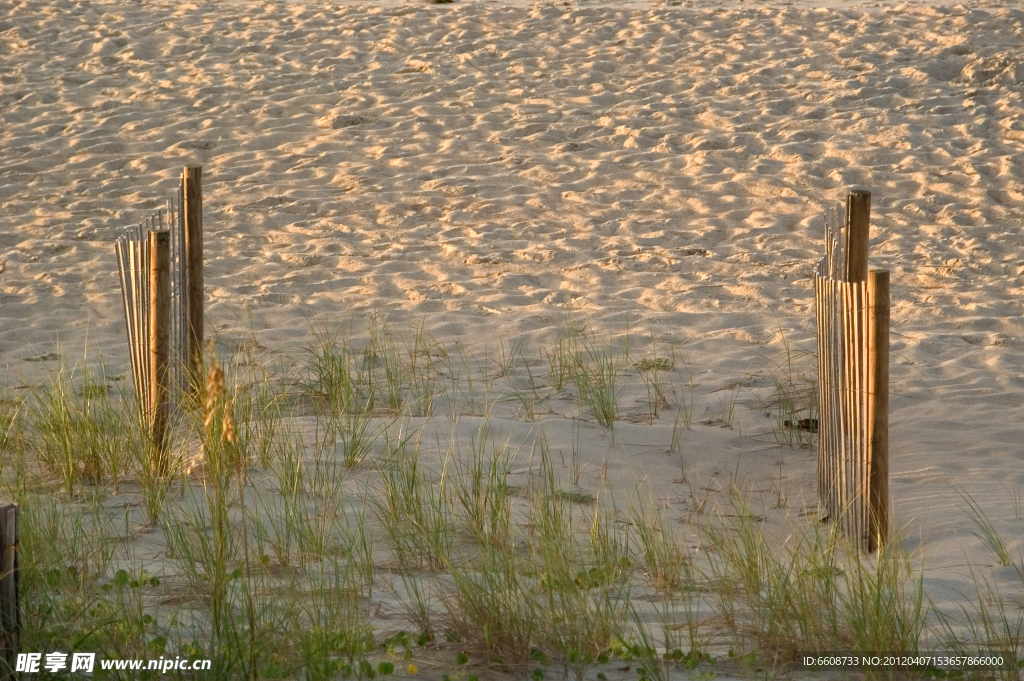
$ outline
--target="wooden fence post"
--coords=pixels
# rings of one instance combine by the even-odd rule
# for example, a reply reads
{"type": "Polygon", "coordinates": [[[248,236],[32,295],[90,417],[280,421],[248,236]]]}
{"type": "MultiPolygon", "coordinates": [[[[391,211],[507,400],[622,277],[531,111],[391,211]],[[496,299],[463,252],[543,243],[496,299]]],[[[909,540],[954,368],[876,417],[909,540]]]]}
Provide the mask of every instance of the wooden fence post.
{"type": "Polygon", "coordinates": [[[202,195],[202,166],[185,166],[182,176],[184,203],[185,243],[188,282],[187,287],[187,374],[190,385],[197,381],[201,370],[201,356],[204,339],[204,297],[202,195]]]}
{"type": "Polygon", "coordinates": [[[869,437],[869,527],[868,550],[873,551],[887,543],[889,534],[889,496],[888,481],[889,473],[888,450],[888,408],[890,305],[889,271],[871,270],[869,281],[869,326],[870,330],[868,351],[869,371],[868,419],[869,437]]]}
{"type": "Polygon", "coordinates": [[[847,197],[847,223],[848,227],[847,244],[846,280],[852,282],[865,282],[868,277],[868,262],[871,194],[867,191],[861,190],[854,190],[847,197]]]}
{"type": "Polygon", "coordinates": [[[169,377],[171,308],[170,263],[170,231],[163,230],[148,232],[150,256],[149,285],[150,326],[148,330],[150,340],[149,373],[149,391],[150,423],[155,454],[152,464],[154,473],[162,475],[166,468],[167,429],[170,407],[169,377]]]}
{"type": "Polygon", "coordinates": [[[20,648],[20,617],[18,571],[18,506],[12,503],[0,503],[0,681],[14,681],[16,677],[15,668],[16,658],[20,648]]]}

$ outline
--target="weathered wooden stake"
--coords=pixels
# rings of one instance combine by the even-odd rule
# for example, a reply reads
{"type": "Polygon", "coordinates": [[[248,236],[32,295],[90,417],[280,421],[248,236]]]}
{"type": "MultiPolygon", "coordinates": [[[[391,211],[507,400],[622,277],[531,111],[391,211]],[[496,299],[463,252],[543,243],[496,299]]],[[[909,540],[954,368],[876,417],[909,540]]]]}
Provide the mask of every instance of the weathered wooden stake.
{"type": "Polygon", "coordinates": [[[870,212],[871,196],[870,192],[862,190],[854,190],[847,197],[847,245],[846,280],[852,282],[862,282],[868,279],[868,260],[870,221],[870,212]]]}
{"type": "Polygon", "coordinates": [[[18,555],[18,508],[16,504],[0,502],[0,681],[12,681],[16,679],[15,668],[16,658],[20,648],[20,621],[18,555]]]}
{"type": "Polygon", "coordinates": [[[170,231],[152,231],[148,233],[150,254],[149,289],[150,325],[148,331],[150,343],[149,368],[149,391],[150,423],[155,454],[152,464],[154,473],[162,475],[166,470],[167,427],[170,409],[169,377],[171,309],[170,252],[170,231]]]}
{"type": "Polygon", "coordinates": [[[182,176],[184,203],[185,241],[185,255],[187,262],[187,329],[186,336],[188,344],[186,374],[189,378],[189,384],[194,383],[201,371],[201,359],[204,340],[204,287],[203,254],[202,193],[202,166],[185,166],[182,176]]]}
{"type": "Polygon", "coordinates": [[[870,330],[868,351],[869,373],[868,419],[869,437],[869,526],[868,549],[872,551],[887,543],[889,534],[889,507],[888,416],[890,301],[889,271],[872,270],[868,281],[869,293],[869,326],[870,330]]]}

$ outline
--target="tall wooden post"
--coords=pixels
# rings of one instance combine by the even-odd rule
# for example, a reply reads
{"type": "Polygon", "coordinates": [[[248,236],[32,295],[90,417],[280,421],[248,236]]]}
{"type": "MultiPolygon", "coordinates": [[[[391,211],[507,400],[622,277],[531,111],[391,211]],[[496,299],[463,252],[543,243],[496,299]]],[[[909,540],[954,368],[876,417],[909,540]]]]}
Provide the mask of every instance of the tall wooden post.
{"type": "Polygon", "coordinates": [[[204,339],[204,297],[202,195],[202,169],[200,165],[185,166],[182,176],[184,203],[185,243],[185,255],[187,263],[187,325],[186,336],[188,345],[186,373],[190,386],[197,381],[201,371],[201,358],[204,339]]]}
{"type": "Polygon", "coordinates": [[[870,497],[868,502],[869,522],[868,550],[873,551],[887,543],[889,535],[889,511],[888,412],[890,300],[889,271],[872,270],[868,281],[869,301],[869,327],[870,331],[868,353],[869,373],[868,417],[869,439],[868,464],[870,497]]]}
{"type": "Polygon", "coordinates": [[[16,677],[15,668],[16,658],[20,648],[20,615],[18,569],[18,506],[12,503],[0,503],[0,681],[14,681],[16,677]]]}
{"type": "Polygon", "coordinates": [[[150,341],[149,370],[149,418],[155,452],[152,464],[154,473],[163,475],[166,471],[167,426],[169,418],[170,402],[169,380],[171,309],[170,252],[170,232],[165,230],[148,232],[150,257],[149,270],[149,294],[150,322],[148,332],[150,341]]]}
{"type": "Polygon", "coordinates": [[[854,190],[847,197],[847,255],[846,269],[847,281],[854,282],[862,282],[868,279],[868,262],[871,194],[867,191],[861,190],[854,190]]]}

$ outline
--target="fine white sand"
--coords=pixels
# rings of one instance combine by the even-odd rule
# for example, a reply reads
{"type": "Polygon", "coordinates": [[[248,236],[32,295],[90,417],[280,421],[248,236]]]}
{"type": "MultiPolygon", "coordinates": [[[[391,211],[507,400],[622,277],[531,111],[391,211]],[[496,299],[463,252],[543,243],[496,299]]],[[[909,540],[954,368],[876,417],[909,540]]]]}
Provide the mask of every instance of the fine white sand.
{"type": "MultiPolygon", "coordinates": [[[[951,7],[874,3],[698,3],[418,4],[17,0],[0,5],[0,365],[7,385],[28,384],[63,360],[79,363],[86,349],[124,376],[127,354],[112,241],[171,195],[183,164],[203,164],[208,326],[226,348],[239,345],[255,329],[260,344],[275,351],[311,344],[310,319],[318,314],[364,322],[375,309],[398,330],[423,324],[439,341],[488,351],[521,338],[528,350],[547,342],[564,320],[567,301],[595,334],[632,332],[638,357],[674,342],[703,387],[693,430],[683,436],[691,480],[736,473],[750,481],[784,475],[792,504],[814,505],[814,451],[775,448],[752,387],[789,344],[814,349],[812,266],[823,250],[821,210],[856,188],[873,192],[871,264],[892,271],[891,490],[904,540],[926,558],[925,585],[940,604],[971,596],[969,561],[997,581],[1008,576],[976,536],[952,484],[976,497],[1016,554],[1024,534],[1010,499],[1024,481],[1022,464],[1024,209],[1024,12],[1000,2],[951,7]],[[732,428],[721,428],[719,390],[745,381],[732,428]]],[[[647,477],[657,497],[686,510],[677,485],[680,457],[668,452],[672,415],[658,424],[618,423],[614,446],[596,423],[587,424],[591,473],[606,459],[624,484],[647,477]]],[[[548,436],[569,448],[572,421],[558,417],[544,421],[548,436]]]]}

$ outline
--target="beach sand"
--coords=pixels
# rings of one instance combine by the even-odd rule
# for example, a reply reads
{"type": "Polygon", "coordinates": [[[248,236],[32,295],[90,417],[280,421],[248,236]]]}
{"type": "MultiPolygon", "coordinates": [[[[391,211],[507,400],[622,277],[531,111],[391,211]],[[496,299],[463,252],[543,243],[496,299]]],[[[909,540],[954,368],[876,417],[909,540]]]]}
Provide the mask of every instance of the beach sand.
{"type": "MultiPolygon", "coordinates": [[[[60,363],[102,362],[126,384],[127,353],[113,241],[169,198],[184,164],[203,165],[208,329],[226,351],[251,341],[283,355],[313,343],[312,319],[332,316],[364,330],[373,311],[396,329],[423,328],[445,345],[461,344],[482,355],[514,341],[533,354],[565,325],[567,304],[595,335],[631,333],[631,352],[652,357],[674,345],[701,387],[694,427],[683,435],[683,462],[691,481],[733,475],[752,482],[784,479],[794,511],[814,504],[815,450],[776,447],[761,398],[770,368],[792,347],[814,350],[813,267],[823,253],[823,210],[856,188],[872,191],[871,266],[892,272],[890,463],[895,525],[926,566],[925,589],[939,604],[954,605],[973,595],[969,561],[997,582],[1013,579],[983,545],[953,485],[975,497],[1017,556],[1024,530],[1011,502],[1024,480],[1020,426],[1024,394],[1024,250],[1024,12],[998,1],[970,7],[871,3],[477,3],[93,2],[23,0],[0,7],[0,371],[9,387],[28,386],[60,363]],[[722,396],[736,390],[736,417],[724,428],[722,396]]],[[[684,513],[670,414],[654,424],[616,423],[615,442],[592,419],[583,425],[588,476],[603,462],[624,487],[646,479],[658,499],[684,513]]],[[[573,419],[539,418],[549,437],[571,448],[573,419]]],[[[627,413],[639,394],[621,398],[627,413]]]]}

